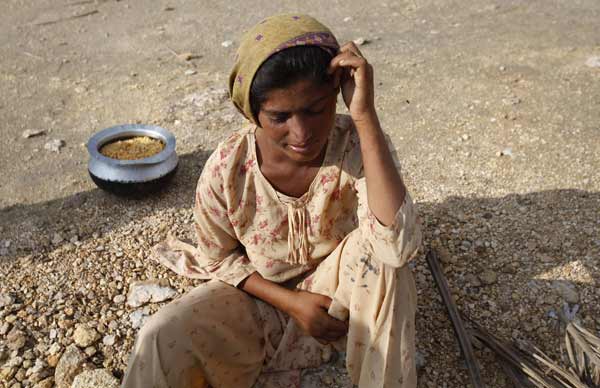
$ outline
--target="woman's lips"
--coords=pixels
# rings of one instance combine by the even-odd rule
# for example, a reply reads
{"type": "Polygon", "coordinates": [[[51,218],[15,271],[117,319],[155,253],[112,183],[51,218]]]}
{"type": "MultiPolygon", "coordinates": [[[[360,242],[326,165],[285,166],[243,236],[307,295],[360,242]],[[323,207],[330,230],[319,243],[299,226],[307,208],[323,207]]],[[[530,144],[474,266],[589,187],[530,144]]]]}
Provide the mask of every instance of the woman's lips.
{"type": "Polygon", "coordinates": [[[303,153],[307,153],[311,151],[313,144],[314,143],[303,143],[305,144],[297,145],[288,144],[288,147],[294,151],[294,152],[303,153]]]}

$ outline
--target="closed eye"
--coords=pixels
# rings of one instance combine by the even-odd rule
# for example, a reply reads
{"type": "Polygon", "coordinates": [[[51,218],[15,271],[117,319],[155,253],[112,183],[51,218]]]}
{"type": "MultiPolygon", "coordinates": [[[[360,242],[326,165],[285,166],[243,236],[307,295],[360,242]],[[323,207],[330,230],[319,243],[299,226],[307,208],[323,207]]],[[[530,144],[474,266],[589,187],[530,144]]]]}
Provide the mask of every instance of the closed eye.
{"type": "Polygon", "coordinates": [[[284,123],[289,118],[289,114],[287,113],[280,113],[276,114],[272,114],[270,117],[271,121],[275,122],[276,123],[284,123]]]}

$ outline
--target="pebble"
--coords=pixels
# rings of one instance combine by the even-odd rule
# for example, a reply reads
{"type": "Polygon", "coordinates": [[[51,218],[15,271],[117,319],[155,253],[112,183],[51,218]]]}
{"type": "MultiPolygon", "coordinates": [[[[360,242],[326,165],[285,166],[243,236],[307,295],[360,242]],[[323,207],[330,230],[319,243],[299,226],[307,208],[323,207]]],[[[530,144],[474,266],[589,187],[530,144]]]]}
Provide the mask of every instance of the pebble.
{"type": "Polygon", "coordinates": [[[600,68],[600,56],[590,56],[585,62],[588,67],[595,68],[600,68]]]}
{"type": "Polygon", "coordinates": [[[104,369],[96,369],[94,370],[88,370],[81,373],[76,376],[73,381],[71,388],[119,388],[119,382],[108,370],[104,369]]]}
{"type": "Polygon", "coordinates": [[[346,17],[342,20],[345,22],[349,22],[353,20],[354,19],[350,16],[346,17]]]}
{"type": "Polygon", "coordinates": [[[110,346],[114,345],[116,341],[116,337],[113,335],[106,335],[105,337],[104,335],[103,341],[102,341],[104,345],[109,346],[110,346]]]}
{"type": "Polygon", "coordinates": [[[26,342],[26,338],[25,333],[15,328],[13,328],[8,334],[6,338],[8,348],[11,350],[18,350],[24,347],[26,342]]]}
{"type": "Polygon", "coordinates": [[[34,130],[31,129],[23,131],[22,136],[24,138],[29,138],[39,136],[44,134],[47,132],[44,130],[34,130]]]}
{"type": "Polygon", "coordinates": [[[130,322],[132,326],[132,328],[137,329],[142,327],[148,318],[150,313],[150,309],[147,306],[142,309],[137,310],[130,314],[129,319],[130,317],[130,322]]]}
{"type": "Polygon", "coordinates": [[[126,300],[126,296],[121,294],[118,295],[117,295],[113,298],[113,302],[116,304],[121,304],[125,302],[126,300]]]}
{"type": "Polygon", "coordinates": [[[44,149],[49,150],[49,151],[59,153],[61,149],[61,148],[65,146],[65,141],[60,139],[54,139],[44,144],[44,149]]]}
{"type": "Polygon", "coordinates": [[[503,156],[507,156],[512,157],[513,155],[513,153],[512,148],[506,148],[496,154],[500,157],[503,156]]]}
{"type": "Polygon", "coordinates": [[[229,40],[228,40],[221,42],[222,47],[228,48],[229,47],[233,45],[233,41],[229,40]]]}
{"type": "Polygon", "coordinates": [[[172,298],[177,294],[176,290],[170,287],[162,285],[159,281],[153,280],[149,280],[147,281],[135,282],[131,284],[127,299],[127,304],[132,307],[139,307],[149,302],[155,303],[164,301],[172,298]]]}
{"type": "Polygon", "coordinates": [[[357,46],[361,46],[366,44],[370,42],[366,39],[362,37],[360,37],[353,40],[353,41],[357,46]]]}
{"type": "Polygon", "coordinates": [[[94,343],[99,339],[99,335],[97,331],[93,328],[89,328],[86,324],[78,324],[74,332],[73,337],[74,343],[83,348],[88,347],[94,343]]]}
{"type": "Polygon", "coordinates": [[[491,285],[496,283],[497,281],[497,274],[494,272],[490,270],[485,270],[487,271],[482,272],[479,276],[480,281],[485,285],[491,285]]]}
{"type": "Polygon", "coordinates": [[[184,74],[187,76],[189,76],[197,74],[197,71],[195,70],[189,69],[184,72],[184,74]]]}
{"type": "Polygon", "coordinates": [[[0,308],[9,306],[10,305],[14,304],[15,300],[16,299],[12,296],[8,294],[0,294],[0,308]]]}
{"type": "Polygon", "coordinates": [[[49,377],[45,379],[38,382],[34,387],[35,388],[50,388],[54,387],[54,377],[49,377]]]}
{"type": "Polygon", "coordinates": [[[74,378],[81,372],[86,359],[85,354],[75,345],[70,345],[65,351],[57,364],[55,372],[55,378],[56,388],[70,388],[74,378]]]}
{"type": "Polygon", "coordinates": [[[574,304],[579,303],[580,297],[574,284],[570,282],[561,280],[557,280],[552,282],[552,287],[567,303],[574,304]]]}

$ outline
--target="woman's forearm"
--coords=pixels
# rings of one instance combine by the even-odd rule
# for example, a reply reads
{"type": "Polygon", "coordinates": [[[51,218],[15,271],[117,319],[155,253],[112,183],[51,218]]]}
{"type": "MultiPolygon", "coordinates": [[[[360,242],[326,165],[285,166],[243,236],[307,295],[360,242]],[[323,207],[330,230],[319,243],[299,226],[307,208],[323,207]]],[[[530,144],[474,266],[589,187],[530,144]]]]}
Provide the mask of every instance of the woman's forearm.
{"type": "Polygon", "coordinates": [[[254,272],[238,285],[238,288],[268,303],[283,312],[289,315],[292,307],[295,294],[295,292],[263,278],[258,272],[254,272]]]}
{"type": "Polygon", "coordinates": [[[354,121],[359,135],[364,170],[367,186],[368,205],[377,219],[384,225],[391,225],[397,212],[404,200],[406,190],[388,147],[376,113],[372,112],[363,119],[354,121]]]}

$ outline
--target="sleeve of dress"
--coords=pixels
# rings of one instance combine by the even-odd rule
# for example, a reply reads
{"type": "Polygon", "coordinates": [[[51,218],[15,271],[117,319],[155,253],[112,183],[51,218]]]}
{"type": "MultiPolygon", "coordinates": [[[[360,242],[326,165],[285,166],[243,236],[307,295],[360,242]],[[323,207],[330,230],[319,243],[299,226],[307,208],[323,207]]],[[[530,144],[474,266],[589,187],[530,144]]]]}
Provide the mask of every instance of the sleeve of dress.
{"type": "Polygon", "coordinates": [[[223,191],[213,182],[204,173],[200,180],[196,193],[194,213],[195,227],[198,242],[197,253],[205,264],[205,268],[212,278],[218,279],[231,285],[236,286],[256,270],[248,258],[243,247],[237,238],[233,227],[228,216],[228,210],[223,191]]]}
{"type": "Polygon", "coordinates": [[[236,235],[228,216],[227,205],[224,191],[220,189],[223,177],[219,174],[212,175],[209,168],[205,168],[197,186],[193,213],[195,222],[194,226],[198,241],[196,246],[180,240],[171,234],[163,241],[153,247],[151,257],[180,275],[191,278],[202,279],[217,279],[235,286],[255,271],[236,235]]]}
{"type": "MultiPolygon", "coordinates": [[[[375,216],[369,207],[366,181],[361,164],[358,176],[354,183],[354,188],[358,196],[358,205],[357,214],[362,235],[371,246],[375,259],[396,268],[403,266],[416,256],[422,238],[420,221],[411,197],[407,189],[404,201],[396,213],[392,224],[388,226],[383,225],[375,216]]],[[[400,169],[396,153],[389,138],[386,138],[397,168],[400,169]]]]}

